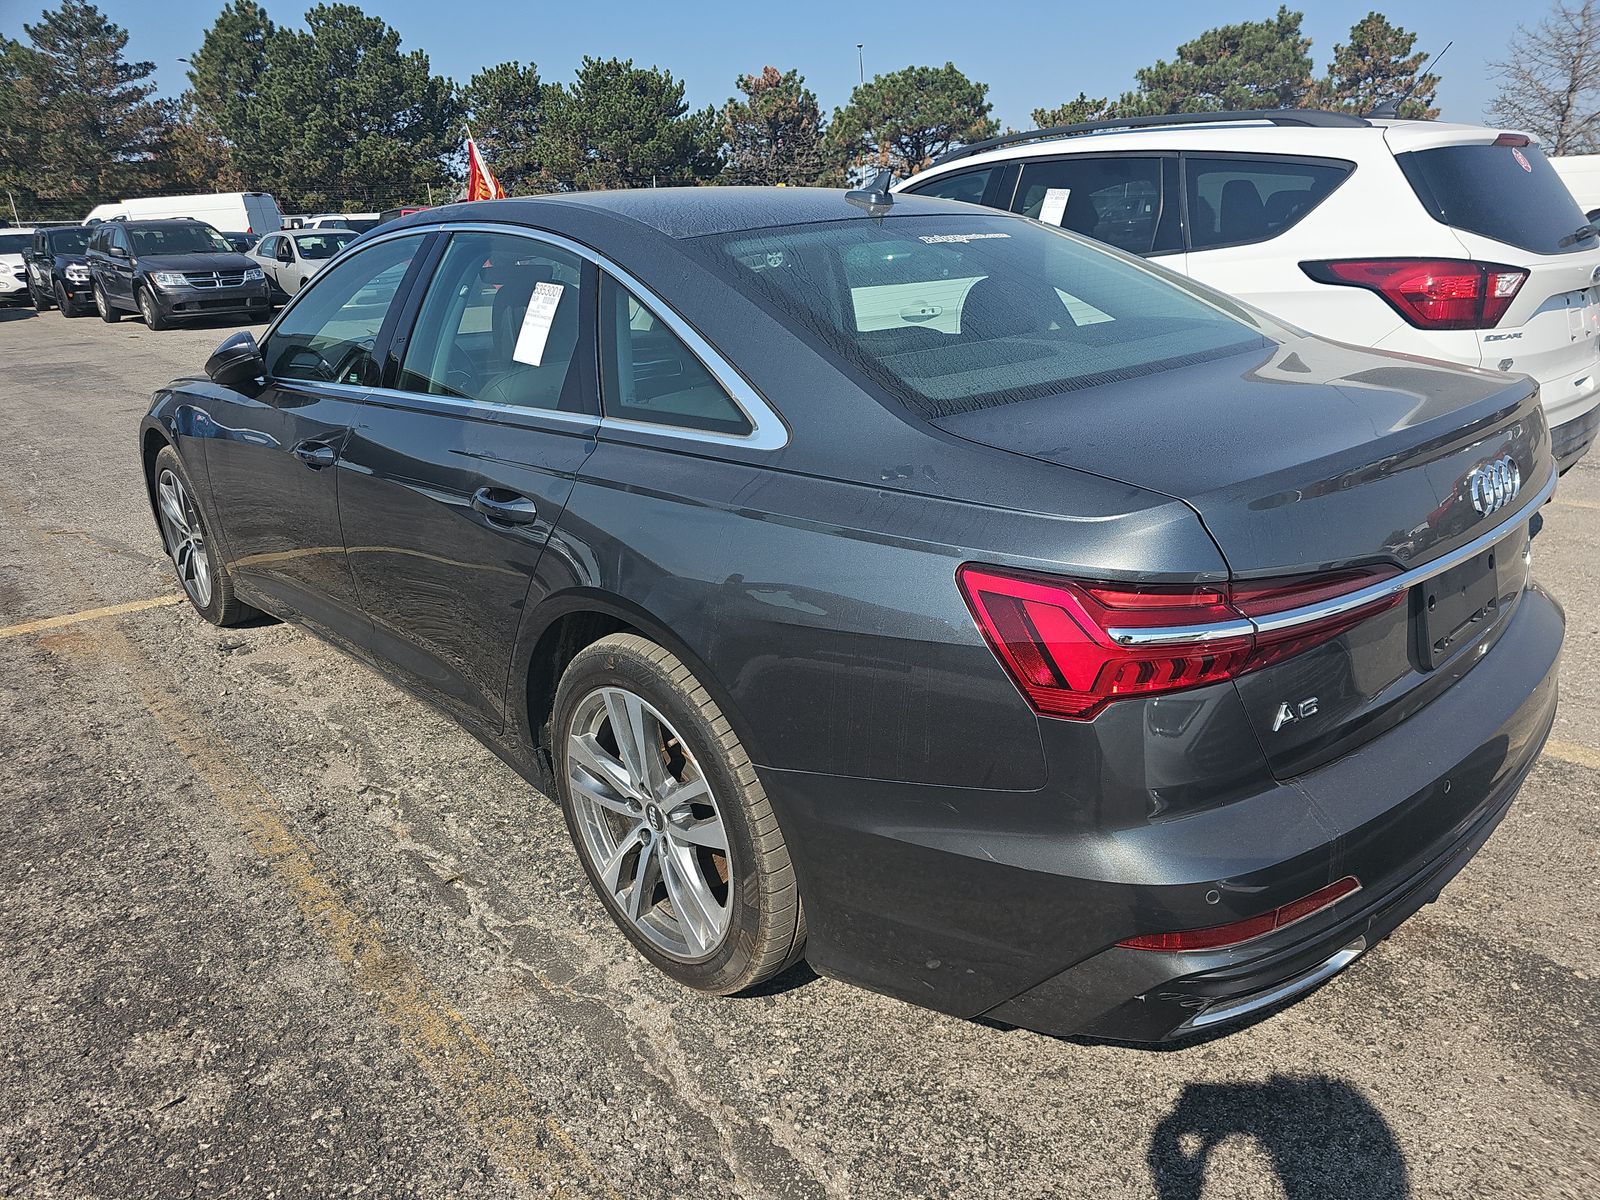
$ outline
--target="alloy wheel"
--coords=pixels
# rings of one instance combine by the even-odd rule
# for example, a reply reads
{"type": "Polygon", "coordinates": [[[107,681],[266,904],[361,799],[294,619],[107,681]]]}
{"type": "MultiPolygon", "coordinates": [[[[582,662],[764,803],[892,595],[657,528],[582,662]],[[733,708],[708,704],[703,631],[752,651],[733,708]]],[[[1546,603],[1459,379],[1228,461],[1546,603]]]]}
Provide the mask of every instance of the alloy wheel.
{"type": "Polygon", "coordinates": [[[157,503],[164,539],[181,581],[192,601],[203,610],[209,605],[212,597],[212,583],[203,530],[196,510],[183,483],[172,470],[162,470],[157,485],[157,503]]]}
{"type": "Polygon", "coordinates": [[[666,955],[688,962],[704,960],[719,950],[730,926],[733,881],[726,828],[709,782],[692,751],[669,721],[649,702],[625,688],[610,686],[592,690],[576,707],[566,743],[566,779],[582,848],[601,883],[632,927],[666,955]]]}

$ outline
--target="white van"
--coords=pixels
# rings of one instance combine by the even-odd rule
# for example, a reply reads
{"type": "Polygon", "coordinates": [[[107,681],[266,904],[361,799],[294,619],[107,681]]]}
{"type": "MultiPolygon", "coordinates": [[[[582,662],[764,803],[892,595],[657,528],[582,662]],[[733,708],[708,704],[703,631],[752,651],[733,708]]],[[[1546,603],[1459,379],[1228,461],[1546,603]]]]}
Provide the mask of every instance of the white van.
{"type": "Polygon", "coordinates": [[[1579,206],[1590,220],[1594,220],[1600,213],[1600,154],[1556,156],[1549,159],[1550,164],[1577,201],[1579,206]]]}
{"type": "Polygon", "coordinates": [[[173,218],[190,218],[204,221],[219,231],[245,233],[261,236],[279,230],[283,224],[282,215],[272,194],[259,192],[238,192],[129,199],[116,203],[97,206],[83,223],[116,219],[139,220],[173,218]]]}

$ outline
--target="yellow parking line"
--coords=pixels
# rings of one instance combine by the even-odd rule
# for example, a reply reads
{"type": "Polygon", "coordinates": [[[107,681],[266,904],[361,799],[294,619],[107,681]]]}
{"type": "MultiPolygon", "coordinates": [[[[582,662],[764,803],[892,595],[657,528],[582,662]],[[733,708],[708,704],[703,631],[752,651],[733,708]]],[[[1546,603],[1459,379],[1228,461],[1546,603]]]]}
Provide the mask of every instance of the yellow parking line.
{"type": "Polygon", "coordinates": [[[1545,743],[1544,752],[1546,756],[1566,762],[1600,771],[1600,752],[1585,746],[1552,738],[1545,743]]]}
{"type": "Polygon", "coordinates": [[[170,595],[112,605],[0,627],[0,639],[45,631],[86,621],[180,603],[186,598],[181,594],[170,595]]]}
{"type": "Polygon", "coordinates": [[[1574,499],[1556,498],[1551,502],[1559,506],[1570,507],[1592,510],[1600,510],[1600,502],[1574,499]]]}

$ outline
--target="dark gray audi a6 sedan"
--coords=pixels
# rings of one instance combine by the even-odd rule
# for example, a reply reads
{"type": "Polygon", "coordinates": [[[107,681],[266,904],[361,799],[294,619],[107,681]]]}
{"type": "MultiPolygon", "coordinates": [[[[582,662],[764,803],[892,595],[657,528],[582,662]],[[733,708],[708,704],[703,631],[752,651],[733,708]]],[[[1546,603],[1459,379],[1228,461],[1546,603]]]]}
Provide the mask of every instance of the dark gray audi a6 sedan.
{"type": "Polygon", "coordinates": [[[1143,262],[1021,217],[907,195],[864,207],[835,192],[725,188],[564,196],[434,208],[365,235],[316,277],[257,342],[236,333],[194,377],[160,390],[140,433],[150,500],[184,588],[204,618],[225,625],[258,610],[304,624],[452,715],[560,804],[595,893],[641,954],[687,986],[722,994],[752,987],[804,956],[819,971],[947,1012],[1053,1032],[1147,1042],[1192,1035],[1270,1008],[1326,980],[1439,893],[1500,821],[1551,728],[1564,617],[1529,575],[1531,541],[1556,480],[1548,433],[1531,381],[1363,351],[1314,339],[1143,262]]]}

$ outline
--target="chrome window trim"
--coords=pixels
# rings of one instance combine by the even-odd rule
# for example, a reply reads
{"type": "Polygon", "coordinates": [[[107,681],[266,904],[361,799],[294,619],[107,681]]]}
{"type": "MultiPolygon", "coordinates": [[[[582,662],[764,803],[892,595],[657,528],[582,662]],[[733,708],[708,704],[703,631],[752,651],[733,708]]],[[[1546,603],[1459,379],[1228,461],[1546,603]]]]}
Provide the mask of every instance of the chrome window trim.
{"type": "Polygon", "coordinates": [[[1553,467],[1545,484],[1506,521],[1455,550],[1421,566],[1343,596],[1265,616],[1206,625],[1151,628],[1109,628],[1106,633],[1118,644],[1125,646],[1183,645],[1252,633],[1275,632],[1331,618],[1400,593],[1456,567],[1510,537],[1550,498],[1556,488],[1557,474],[1553,467]]]}
{"type": "MultiPolygon", "coordinates": [[[[536,413],[596,422],[600,428],[710,444],[773,451],[787,445],[790,432],[780,416],[748,382],[745,377],[664,300],[625,269],[589,247],[558,234],[525,226],[491,222],[432,222],[404,227],[350,244],[317,272],[324,275],[347,255],[399,238],[437,233],[476,232],[503,234],[558,247],[594,264],[624,286],[689,347],[748,420],[752,431],[741,436],[592,414],[566,414],[551,410],[376,388],[357,389],[366,394],[434,402],[445,398],[487,412],[536,413]]],[[[262,335],[265,342],[296,303],[315,286],[316,281],[296,294],[262,335]]]]}

